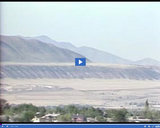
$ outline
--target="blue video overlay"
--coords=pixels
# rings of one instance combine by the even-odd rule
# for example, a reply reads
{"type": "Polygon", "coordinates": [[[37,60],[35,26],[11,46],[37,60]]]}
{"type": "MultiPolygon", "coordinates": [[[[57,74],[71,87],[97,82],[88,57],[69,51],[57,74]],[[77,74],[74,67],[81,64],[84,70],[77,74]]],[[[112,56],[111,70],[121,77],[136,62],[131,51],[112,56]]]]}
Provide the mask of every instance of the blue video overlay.
{"type": "Polygon", "coordinates": [[[86,58],[75,58],[75,66],[86,66],[86,58]]]}
{"type": "Polygon", "coordinates": [[[76,128],[74,127],[79,128],[90,128],[88,127],[95,128],[160,128],[160,124],[2,124],[0,127],[5,128],[29,128],[27,127],[32,128],[45,128],[43,127],[48,128],[46,127],[52,128],[50,127],[54,128],[52,127],[57,128],[76,128]]]}

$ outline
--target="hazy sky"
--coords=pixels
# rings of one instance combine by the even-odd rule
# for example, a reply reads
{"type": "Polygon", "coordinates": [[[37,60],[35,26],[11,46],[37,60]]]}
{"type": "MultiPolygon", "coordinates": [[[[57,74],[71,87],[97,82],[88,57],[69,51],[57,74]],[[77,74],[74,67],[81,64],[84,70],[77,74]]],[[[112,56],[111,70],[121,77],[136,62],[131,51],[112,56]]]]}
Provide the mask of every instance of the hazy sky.
{"type": "Polygon", "coordinates": [[[145,58],[151,58],[155,59],[160,60],[160,3],[156,2],[152,3],[142,2],[135,3],[130,2],[128,3],[122,2],[120,3],[116,2],[112,3],[106,2],[66,2],[68,3],[62,2],[57,3],[55,2],[31,2],[22,2],[24,3],[17,2],[13,3],[9,2],[1,3],[1,35],[12,35],[33,36],[46,35],[53,39],[57,41],[61,41],[70,42],[76,46],[87,46],[95,48],[106,51],[124,58],[132,60],[137,60],[145,58]]]}

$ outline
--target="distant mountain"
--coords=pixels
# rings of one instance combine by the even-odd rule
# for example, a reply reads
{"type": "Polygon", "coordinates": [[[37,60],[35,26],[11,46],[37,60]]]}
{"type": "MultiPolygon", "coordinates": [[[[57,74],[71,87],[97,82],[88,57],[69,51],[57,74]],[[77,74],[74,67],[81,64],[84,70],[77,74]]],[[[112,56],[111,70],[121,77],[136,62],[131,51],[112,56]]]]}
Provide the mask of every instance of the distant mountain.
{"type": "Polygon", "coordinates": [[[56,41],[51,39],[48,37],[44,35],[33,37],[25,37],[20,35],[16,36],[19,37],[23,39],[29,40],[33,39],[36,39],[40,41],[54,44],[56,43],[56,41]]]}
{"type": "MultiPolygon", "coordinates": [[[[35,39],[27,39],[15,36],[0,36],[1,49],[1,61],[5,61],[20,62],[37,62],[41,63],[46,62],[73,62],[74,64],[75,58],[83,58],[85,57],[81,55],[69,50],[60,48],[55,46],[55,45],[49,43],[45,43],[35,39]]],[[[86,60],[89,62],[90,62],[88,59],[86,60]]]]}
{"type": "Polygon", "coordinates": [[[77,47],[75,47],[75,46],[68,42],[58,42],[54,40],[53,40],[50,38],[46,36],[38,36],[34,38],[36,39],[43,42],[50,43],[51,43],[58,47],[66,49],[71,50],[77,47]]]}
{"type": "Polygon", "coordinates": [[[129,60],[121,58],[121,57],[114,55],[104,51],[99,50],[89,47],[84,47],[86,46],[80,47],[76,47],[70,43],[66,42],[58,42],[46,36],[37,36],[39,37],[34,37],[32,38],[37,39],[39,40],[47,43],[51,43],[57,46],[58,47],[70,50],[80,54],[91,60],[92,62],[105,63],[122,64],[133,64],[133,62],[129,60]]]}
{"type": "Polygon", "coordinates": [[[144,59],[136,61],[135,64],[142,65],[155,65],[160,66],[160,61],[155,60],[150,58],[144,58],[144,59]]]}
{"type": "Polygon", "coordinates": [[[58,42],[44,35],[40,35],[42,36],[30,37],[28,37],[18,36],[24,39],[28,39],[28,40],[32,39],[36,39],[43,42],[48,43],[54,44],[55,46],[66,49],[71,50],[77,48],[75,46],[68,42],[58,42]]]}
{"type": "Polygon", "coordinates": [[[90,59],[91,61],[101,63],[105,63],[120,64],[132,64],[133,62],[129,60],[121,58],[121,57],[114,55],[104,51],[98,50],[90,47],[82,46],[84,47],[79,47],[73,50],[75,52],[83,55],[90,59]]]}
{"type": "Polygon", "coordinates": [[[160,64],[160,62],[156,60],[154,60],[150,58],[146,58],[142,60],[136,61],[135,62],[130,60],[126,59],[120,57],[107,52],[92,48],[93,47],[88,47],[84,46],[80,47],[76,47],[70,43],[68,42],[58,42],[44,35],[40,36],[34,37],[24,37],[20,36],[21,38],[28,39],[36,39],[43,42],[48,43],[54,44],[56,46],[60,48],[67,49],[82,55],[86,57],[93,62],[102,63],[120,64],[125,64],[142,65],[150,65],[159,66],[160,64]]]}

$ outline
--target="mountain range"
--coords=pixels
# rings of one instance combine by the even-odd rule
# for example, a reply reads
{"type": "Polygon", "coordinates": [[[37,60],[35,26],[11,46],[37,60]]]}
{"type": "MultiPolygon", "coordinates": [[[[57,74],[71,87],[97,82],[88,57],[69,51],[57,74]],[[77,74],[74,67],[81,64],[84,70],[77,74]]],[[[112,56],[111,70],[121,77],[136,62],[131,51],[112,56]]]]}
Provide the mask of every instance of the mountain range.
{"type": "MultiPolygon", "coordinates": [[[[35,62],[39,63],[54,62],[74,62],[75,60],[75,58],[84,58],[84,56],[74,52],[66,49],[60,48],[54,45],[49,43],[45,43],[36,39],[32,39],[26,40],[28,39],[21,38],[17,36],[1,36],[0,40],[1,46],[1,61],[10,62],[35,62]]],[[[91,61],[87,59],[87,63],[91,61]]]]}
{"type": "Polygon", "coordinates": [[[111,54],[107,52],[98,50],[93,48],[84,46],[80,47],[76,47],[70,43],[64,42],[60,42],[60,43],[45,36],[32,37],[12,36],[0,36],[1,50],[0,48],[1,56],[1,62],[13,62],[11,63],[2,63],[1,66],[0,78],[16,78],[14,79],[23,78],[31,79],[44,78],[58,78],[73,79],[78,78],[83,79],[87,78],[110,79],[122,79],[145,80],[160,80],[160,66],[153,66],[159,64],[159,62],[155,60],[148,58],[134,62],[130,60],[124,59],[118,56],[111,54]],[[74,66],[75,58],[87,58],[87,62],[89,66],[82,67],[78,67],[74,66]],[[97,62],[102,64],[93,63],[91,62],[97,62]],[[152,66],[143,66],[145,65],[154,65],[152,66]]]}
{"type": "Polygon", "coordinates": [[[32,37],[16,36],[1,36],[1,50],[3,54],[2,58],[0,59],[3,61],[8,61],[29,62],[74,62],[75,57],[76,58],[87,58],[87,62],[105,63],[116,64],[123,64],[142,65],[147,65],[160,66],[160,61],[155,60],[150,58],[145,58],[141,60],[135,61],[128,60],[113,54],[90,47],[83,46],[81,47],[76,47],[70,43],[68,42],[58,42],[44,35],[41,36],[32,37]]]}
{"type": "Polygon", "coordinates": [[[76,47],[70,43],[68,42],[58,42],[44,35],[40,36],[32,37],[26,37],[18,36],[25,39],[36,39],[43,42],[53,44],[58,47],[61,48],[70,50],[76,53],[80,54],[84,56],[93,62],[99,63],[103,63],[118,64],[125,64],[142,65],[149,65],[160,66],[160,61],[155,60],[151,58],[145,58],[141,60],[136,61],[132,61],[127,59],[125,59],[116,55],[114,55],[105,51],[103,51],[90,47],[83,46],[81,47],[76,47]]]}

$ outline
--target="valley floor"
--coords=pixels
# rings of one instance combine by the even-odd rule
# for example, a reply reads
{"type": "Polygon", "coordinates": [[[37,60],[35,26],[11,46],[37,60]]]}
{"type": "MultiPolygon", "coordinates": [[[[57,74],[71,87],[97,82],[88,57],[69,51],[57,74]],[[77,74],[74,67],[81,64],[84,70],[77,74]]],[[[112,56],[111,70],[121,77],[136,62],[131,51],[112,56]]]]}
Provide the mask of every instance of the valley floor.
{"type": "Polygon", "coordinates": [[[144,104],[147,98],[151,104],[155,109],[160,109],[160,81],[156,80],[153,81],[149,80],[143,80],[145,81],[139,80],[117,79],[16,79],[6,78],[1,80],[2,87],[2,91],[1,96],[5,99],[10,103],[18,104],[23,103],[31,103],[38,106],[52,106],[72,104],[91,105],[95,107],[112,108],[122,108],[124,107],[130,109],[130,108],[135,109],[140,109],[144,107],[144,104]]]}

